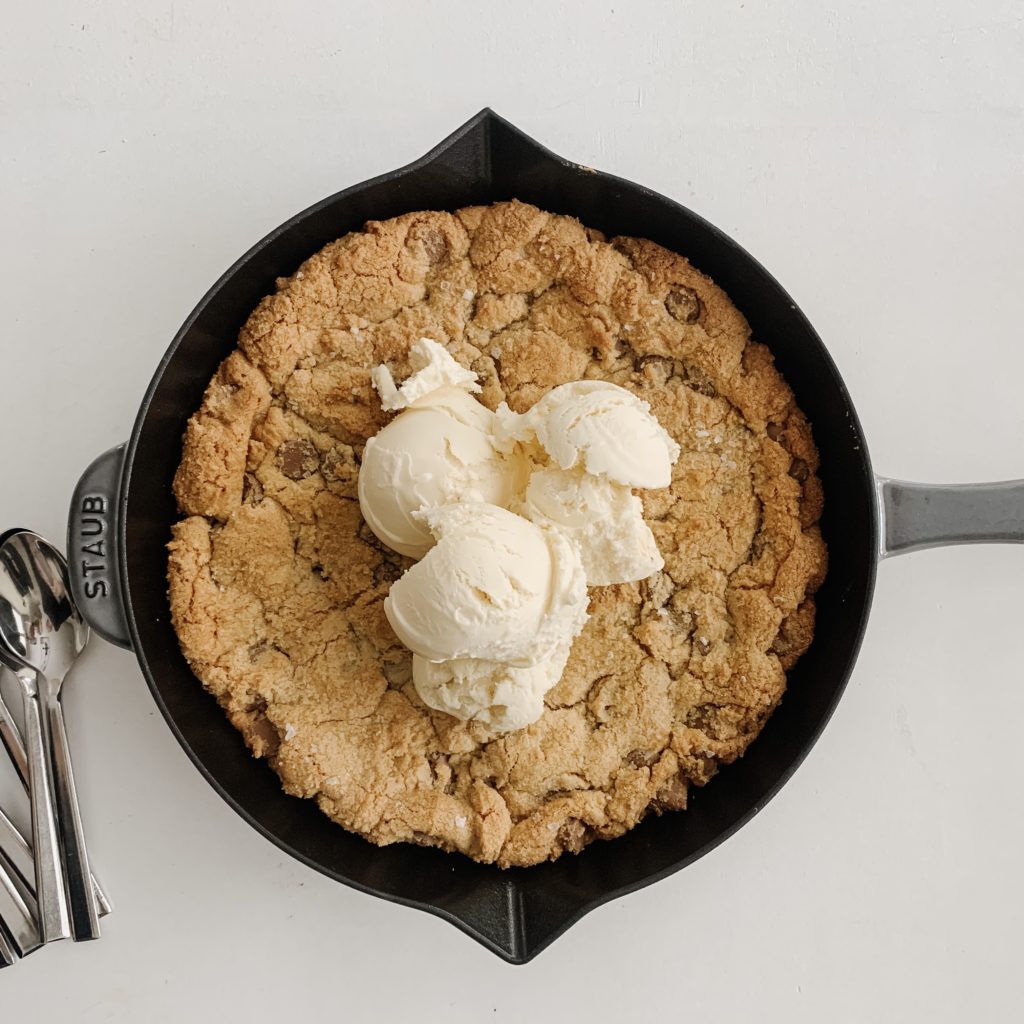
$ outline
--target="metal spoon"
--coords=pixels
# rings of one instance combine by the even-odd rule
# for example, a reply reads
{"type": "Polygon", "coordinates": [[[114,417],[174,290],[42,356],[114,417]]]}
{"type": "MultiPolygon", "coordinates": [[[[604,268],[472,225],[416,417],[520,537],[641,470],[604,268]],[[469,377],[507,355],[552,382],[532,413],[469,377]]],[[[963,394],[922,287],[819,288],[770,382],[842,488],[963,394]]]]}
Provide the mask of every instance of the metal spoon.
{"type": "MultiPolygon", "coordinates": [[[[33,874],[33,860],[31,848],[18,829],[0,809],[0,851],[4,846],[4,834],[10,839],[5,852],[14,859],[18,870],[27,877],[33,874]]],[[[11,727],[5,738],[5,746],[8,746],[8,752],[27,794],[30,794],[30,787],[27,750],[16,722],[11,719],[11,727]]],[[[92,881],[99,907],[100,917],[108,915],[113,909],[94,873],[92,881]]],[[[7,669],[0,659],[0,680],[7,669]]],[[[17,679],[17,673],[10,671],[17,679]]],[[[0,718],[4,712],[0,710],[0,718]]]]}
{"type": "MultiPolygon", "coordinates": [[[[82,941],[100,936],[98,908],[92,882],[60,698],[62,682],[89,639],[89,630],[70,597],[67,565],[62,555],[50,544],[30,531],[11,531],[0,537],[0,648],[14,666],[25,691],[26,729],[33,791],[36,787],[37,770],[32,757],[39,733],[48,743],[52,762],[54,788],[61,829],[64,874],[67,886],[66,909],[70,912],[75,940],[82,941]]],[[[35,836],[35,812],[33,829],[37,866],[43,864],[43,872],[37,872],[37,889],[44,939],[48,939],[47,918],[55,929],[60,927],[60,902],[54,895],[49,835],[35,836]]]]}

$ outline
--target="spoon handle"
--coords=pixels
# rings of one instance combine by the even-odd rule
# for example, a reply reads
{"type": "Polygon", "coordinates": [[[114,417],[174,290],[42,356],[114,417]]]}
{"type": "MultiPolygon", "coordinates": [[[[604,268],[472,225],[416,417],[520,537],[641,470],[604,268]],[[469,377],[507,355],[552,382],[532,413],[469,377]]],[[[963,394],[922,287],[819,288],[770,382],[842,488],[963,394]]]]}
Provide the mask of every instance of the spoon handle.
{"type": "Polygon", "coordinates": [[[6,937],[2,923],[0,923],[0,968],[11,966],[16,962],[17,958],[14,948],[6,937]]]}
{"type": "Polygon", "coordinates": [[[28,893],[34,898],[34,891],[30,880],[34,880],[34,862],[31,848],[19,829],[0,809],[0,865],[6,864],[9,870],[14,872],[16,878],[22,881],[28,893]]]}
{"type": "Polygon", "coordinates": [[[7,705],[0,695],[0,740],[7,752],[23,784],[27,787],[29,782],[28,760],[26,751],[17,726],[7,705]]]}
{"type": "Polygon", "coordinates": [[[75,942],[100,938],[99,912],[89,866],[83,825],[75,785],[71,759],[62,707],[55,695],[46,699],[51,752],[53,760],[54,780],[63,844],[65,874],[75,942]]]}
{"type": "Polygon", "coordinates": [[[62,874],[60,849],[50,768],[47,738],[38,700],[34,695],[26,694],[24,703],[26,740],[29,764],[31,816],[35,867],[36,895],[39,909],[40,929],[44,942],[71,937],[71,928],[62,874]]]}
{"type": "Polygon", "coordinates": [[[27,899],[9,863],[0,854],[0,918],[6,927],[19,955],[23,957],[38,948],[42,943],[36,922],[37,909],[33,900],[27,899]]]}

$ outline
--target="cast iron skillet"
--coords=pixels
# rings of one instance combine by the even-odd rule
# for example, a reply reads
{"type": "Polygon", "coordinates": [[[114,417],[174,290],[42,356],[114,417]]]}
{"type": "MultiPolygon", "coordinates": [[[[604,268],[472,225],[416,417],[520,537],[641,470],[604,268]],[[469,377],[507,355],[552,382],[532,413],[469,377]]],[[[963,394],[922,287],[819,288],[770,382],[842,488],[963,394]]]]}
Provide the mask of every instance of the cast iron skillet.
{"type": "Polygon", "coordinates": [[[416,163],[333,195],[289,220],[252,248],[216,283],[181,327],[153,377],[128,443],[103,455],[88,468],[74,495],[69,524],[69,551],[76,600],[97,634],[134,650],[156,701],[182,746],[213,787],[253,826],[298,860],[363,891],[434,913],[454,924],[510,963],[525,963],[592,908],[658,880],[706,854],[759,811],[793,773],[824,727],[844,689],[861,642],[880,556],[935,544],[971,541],[1024,541],[1024,482],[962,488],[929,488],[875,479],[857,417],[844,383],[817,334],[784,289],[737,243],[689,210],[639,185],[559,158],[489,110],[485,109],[416,163]],[[311,802],[286,796],[270,767],[250,756],[237,732],[190,672],[171,625],[166,590],[166,544],[177,513],[171,491],[183,430],[220,361],[234,348],[239,329],[258,301],[314,251],[365,222],[420,209],[453,209],[514,198],[572,216],[607,233],[647,237],[685,255],[723,287],[750,321],[754,337],[767,343],[814,427],[826,500],[822,529],[830,551],[829,575],[818,596],[817,639],[790,675],[787,696],[747,755],[694,795],[688,811],[649,818],[629,834],[549,864],[505,871],[435,850],[400,844],[380,849],[332,824],[311,802]]]}

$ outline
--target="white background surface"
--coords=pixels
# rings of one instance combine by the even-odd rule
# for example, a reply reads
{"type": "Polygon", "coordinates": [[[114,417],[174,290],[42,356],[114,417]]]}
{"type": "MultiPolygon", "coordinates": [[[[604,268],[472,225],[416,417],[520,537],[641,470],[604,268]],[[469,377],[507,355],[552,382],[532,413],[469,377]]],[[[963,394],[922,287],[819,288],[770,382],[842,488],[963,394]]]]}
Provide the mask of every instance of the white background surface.
{"type": "MultiPolygon", "coordinates": [[[[1024,476],[1020,382],[1024,369],[1024,9],[1019,2],[863,2],[839,15],[818,2],[596,3],[16,3],[6,0],[0,41],[1,525],[29,525],[60,540],[72,484],[91,457],[127,437],[147,381],[176,328],[211,282],[265,231],[326,194],[417,157],[486,104],[561,154],[647,184],[689,205],[738,238],[782,280],[821,332],[851,386],[880,472],[945,482],[1024,476]]],[[[911,556],[882,566],[872,622],[854,679],[828,731],[793,780],[760,816],[712,855],[664,882],[592,913],[526,968],[508,967],[444,922],[347,890],[288,859],[244,824],[206,785],[164,727],[132,657],[95,641],[72,681],[67,702],[94,862],[118,905],[99,944],[59,944],[0,974],[0,1018],[6,1021],[398,1020],[476,1022],[488,1020],[897,1021],[1019,1020],[1022,978],[1021,642],[1024,548],[963,548],[911,556]]]]}

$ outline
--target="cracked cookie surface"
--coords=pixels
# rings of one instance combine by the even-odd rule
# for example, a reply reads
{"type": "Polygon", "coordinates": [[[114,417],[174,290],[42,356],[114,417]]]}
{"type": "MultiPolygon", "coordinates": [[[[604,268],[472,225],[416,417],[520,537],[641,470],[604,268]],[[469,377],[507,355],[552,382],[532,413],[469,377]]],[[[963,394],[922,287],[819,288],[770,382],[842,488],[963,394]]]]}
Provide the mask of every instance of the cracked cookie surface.
{"type": "Polygon", "coordinates": [[[185,656],[257,757],[268,758],[289,794],[312,799],[335,821],[379,844],[404,841],[437,846],[502,866],[531,865],[627,832],[648,813],[686,808],[687,794],[745,751],[783,695],[787,671],[808,647],[815,627],[813,594],[825,576],[826,552],[817,525],[823,502],[811,430],[765,346],[751,340],[748,324],[723,292],[684,258],[643,239],[605,237],[571,219],[512,202],[456,211],[410,213],[348,234],[310,258],[255,309],[188,426],[174,489],[183,517],[173,528],[168,571],[172,616],[185,656]],[[524,411],[555,385],[584,378],[610,380],[641,396],[682,448],[670,488],[639,493],[666,566],[646,581],[591,589],[590,617],[540,721],[501,737],[423,706],[411,682],[410,653],[399,644],[382,612],[388,587],[411,563],[380,544],[361,519],[355,488],[363,443],[388,421],[370,384],[370,369],[382,361],[403,378],[412,341],[430,336],[479,376],[484,404],[524,411]]]}

